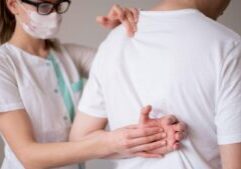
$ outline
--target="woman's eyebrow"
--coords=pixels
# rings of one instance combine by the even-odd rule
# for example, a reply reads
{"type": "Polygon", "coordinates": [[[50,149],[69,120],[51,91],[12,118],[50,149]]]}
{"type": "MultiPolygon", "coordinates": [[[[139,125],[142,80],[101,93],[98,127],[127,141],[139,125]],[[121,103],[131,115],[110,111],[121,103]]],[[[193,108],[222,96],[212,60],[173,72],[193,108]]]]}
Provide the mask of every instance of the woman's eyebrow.
{"type": "Polygon", "coordinates": [[[44,0],[28,0],[32,2],[38,2],[36,3],[43,2],[47,2],[44,0]]]}
{"type": "Polygon", "coordinates": [[[33,2],[43,2],[56,3],[62,0],[30,0],[33,2]]]}

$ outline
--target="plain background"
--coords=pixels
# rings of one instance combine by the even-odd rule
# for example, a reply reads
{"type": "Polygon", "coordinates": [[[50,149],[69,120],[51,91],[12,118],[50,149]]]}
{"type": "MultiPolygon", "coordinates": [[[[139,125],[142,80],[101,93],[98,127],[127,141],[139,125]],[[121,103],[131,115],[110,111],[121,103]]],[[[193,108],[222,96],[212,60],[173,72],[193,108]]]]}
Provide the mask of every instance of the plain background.
{"type": "MultiPolygon", "coordinates": [[[[84,0],[86,1],[78,0],[72,0],[72,5],[68,13],[64,17],[64,21],[60,32],[58,36],[63,42],[83,44],[84,45],[93,47],[97,47],[105,37],[109,31],[103,29],[96,24],[95,20],[96,16],[100,15],[107,14],[107,12],[113,4],[119,4],[130,7],[134,7],[143,9],[148,9],[160,1],[158,0],[101,0],[103,1],[97,0],[84,0]]],[[[241,35],[241,0],[232,0],[231,4],[225,13],[220,19],[219,21],[232,29],[237,32],[241,35]]],[[[114,167],[110,163],[105,161],[96,160],[87,163],[87,169],[93,169],[97,168],[100,169],[110,169],[114,167]]],[[[3,156],[1,152],[3,152],[3,145],[1,140],[0,142],[0,165],[2,160],[3,156]]]]}

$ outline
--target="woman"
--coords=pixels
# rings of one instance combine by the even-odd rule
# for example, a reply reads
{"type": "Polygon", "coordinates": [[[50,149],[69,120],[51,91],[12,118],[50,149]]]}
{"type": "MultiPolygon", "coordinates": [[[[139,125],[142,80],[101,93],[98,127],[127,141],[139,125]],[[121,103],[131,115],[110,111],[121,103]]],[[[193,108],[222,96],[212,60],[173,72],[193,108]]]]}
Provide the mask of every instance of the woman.
{"type": "MultiPolygon", "coordinates": [[[[37,1],[25,0],[1,0],[0,5],[1,9],[0,14],[0,33],[1,37],[0,58],[0,130],[6,144],[5,151],[5,159],[2,168],[5,169],[23,169],[21,168],[34,169],[51,168],[55,167],[63,169],[77,169],[79,165],[71,165],[91,159],[105,157],[117,153],[127,153],[132,152],[133,155],[156,148],[161,147],[162,131],[159,127],[153,126],[135,126],[128,127],[107,133],[97,133],[88,137],[84,138],[78,142],[67,142],[71,125],[74,118],[75,109],[80,98],[83,85],[83,77],[87,77],[95,51],[86,47],[75,45],[63,45],[56,41],[49,40],[58,32],[62,18],[62,14],[68,10],[70,4],[70,0],[51,0],[45,1],[41,0],[37,1]],[[127,148],[124,143],[132,143],[127,148]],[[118,138],[124,142],[115,141],[118,138]]],[[[120,19],[130,29],[135,29],[132,20],[134,18],[130,11],[124,11],[117,7],[113,7],[112,12],[112,16],[101,18],[101,23],[107,27],[113,27],[118,25],[120,19]],[[127,18],[123,18],[124,14],[130,16],[127,18]]]]}

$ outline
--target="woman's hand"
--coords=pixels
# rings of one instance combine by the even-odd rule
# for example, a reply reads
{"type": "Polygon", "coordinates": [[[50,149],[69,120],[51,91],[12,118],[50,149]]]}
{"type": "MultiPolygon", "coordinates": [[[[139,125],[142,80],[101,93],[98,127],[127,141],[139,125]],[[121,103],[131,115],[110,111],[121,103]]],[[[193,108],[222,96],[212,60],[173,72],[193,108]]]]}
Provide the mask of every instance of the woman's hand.
{"type": "Polygon", "coordinates": [[[175,116],[171,115],[167,115],[161,118],[157,119],[151,119],[150,120],[149,115],[152,110],[152,107],[150,106],[146,106],[148,107],[143,108],[141,112],[140,125],[142,124],[146,126],[148,126],[147,125],[156,127],[163,128],[167,136],[166,139],[167,145],[164,147],[159,148],[153,151],[149,151],[149,153],[158,154],[164,155],[175,150],[179,149],[181,146],[181,140],[183,140],[187,135],[187,126],[185,123],[181,122],[179,122],[177,118],[175,116]]]}
{"type": "Polygon", "coordinates": [[[128,36],[130,37],[134,36],[134,35],[137,30],[137,24],[139,17],[139,10],[135,8],[123,8],[118,5],[114,5],[109,12],[110,13],[106,16],[98,16],[97,19],[96,19],[99,24],[106,28],[111,29],[112,29],[122,24],[125,26],[127,33],[128,36]]]}
{"type": "Polygon", "coordinates": [[[119,154],[118,158],[122,157],[123,158],[136,156],[148,158],[156,158],[160,157],[160,154],[156,153],[144,153],[148,151],[150,152],[163,147],[166,147],[166,135],[160,127],[154,127],[142,125],[133,125],[124,128],[118,129],[107,134],[107,147],[109,147],[111,152],[119,154]]]}

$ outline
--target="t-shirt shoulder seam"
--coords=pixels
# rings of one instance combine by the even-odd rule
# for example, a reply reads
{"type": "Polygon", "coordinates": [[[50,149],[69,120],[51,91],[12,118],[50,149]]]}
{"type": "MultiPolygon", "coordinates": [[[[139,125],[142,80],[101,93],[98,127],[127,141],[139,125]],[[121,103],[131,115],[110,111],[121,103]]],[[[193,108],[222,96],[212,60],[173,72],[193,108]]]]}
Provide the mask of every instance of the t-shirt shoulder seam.
{"type": "Polygon", "coordinates": [[[240,40],[241,36],[236,32],[225,25],[219,22],[215,21],[208,17],[207,17],[204,15],[208,21],[216,27],[218,27],[226,32],[230,37],[231,38],[235,41],[236,41],[240,40]]]}

